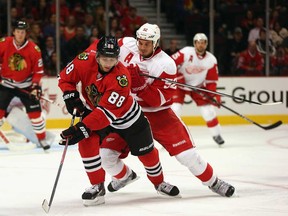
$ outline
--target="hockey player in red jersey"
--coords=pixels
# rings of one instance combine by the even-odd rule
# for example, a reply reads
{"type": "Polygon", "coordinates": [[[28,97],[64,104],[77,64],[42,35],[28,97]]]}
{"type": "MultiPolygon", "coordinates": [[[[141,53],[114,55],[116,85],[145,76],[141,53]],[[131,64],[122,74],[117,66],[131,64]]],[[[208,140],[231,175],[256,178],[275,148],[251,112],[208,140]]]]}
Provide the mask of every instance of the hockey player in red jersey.
{"type": "Polygon", "coordinates": [[[31,41],[26,39],[28,24],[23,21],[17,21],[13,27],[13,36],[0,39],[0,57],[2,61],[2,66],[0,76],[1,81],[0,90],[0,127],[4,122],[4,118],[6,114],[6,110],[11,101],[15,96],[20,98],[25,107],[33,129],[40,143],[44,150],[50,149],[50,145],[46,141],[45,120],[41,114],[42,111],[39,99],[40,99],[42,93],[41,86],[41,79],[43,75],[43,63],[39,47],[31,41]]]}
{"type": "MultiPolygon", "coordinates": [[[[206,50],[208,43],[208,39],[205,34],[201,33],[197,33],[193,39],[194,47],[188,46],[183,48],[171,56],[175,62],[178,70],[177,81],[188,85],[195,86],[207,89],[207,90],[216,91],[218,79],[218,70],[217,61],[214,55],[206,50]]],[[[181,114],[182,105],[184,104],[185,95],[189,95],[200,109],[201,114],[203,118],[206,122],[207,127],[209,128],[215,142],[220,145],[224,144],[224,141],[221,135],[221,128],[216,114],[215,107],[220,106],[216,103],[221,103],[219,95],[203,92],[196,92],[190,89],[182,87],[178,87],[176,95],[173,98],[173,102],[172,108],[179,117],[181,114]]]]}
{"type": "MultiPolygon", "coordinates": [[[[168,151],[170,155],[175,157],[180,163],[188,168],[190,172],[213,191],[222,196],[230,197],[234,194],[235,188],[217,177],[213,170],[212,166],[203,159],[196,150],[195,146],[188,129],[176,114],[172,110],[170,107],[172,103],[172,97],[175,93],[176,85],[156,79],[147,78],[139,74],[143,73],[167,79],[176,80],[176,66],[173,60],[159,47],[160,35],[160,30],[157,25],[146,23],[139,28],[136,33],[136,39],[131,37],[125,37],[119,40],[120,50],[120,60],[128,69],[132,78],[131,90],[141,107],[151,126],[153,137],[156,140],[168,151]]],[[[126,174],[129,170],[122,160],[119,160],[123,154],[120,149],[127,149],[127,143],[116,134],[114,132],[104,139],[101,146],[101,151],[102,163],[105,170],[113,176],[112,180],[108,186],[110,192],[116,191],[125,186],[129,180],[126,174]],[[119,181],[119,176],[123,177],[119,181]],[[122,148],[118,147],[122,144],[122,148]]]]}
{"type": "MultiPolygon", "coordinates": [[[[59,86],[63,93],[63,97],[68,111],[71,115],[75,107],[77,110],[77,116],[82,115],[83,120],[74,126],[67,129],[62,132],[63,144],[65,139],[69,138],[69,144],[74,144],[78,142],[79,150],[88,177],[92,186],[85,191],[82,196],[84,206],[96,205],[104,203],[105,188],[104,189],[105,172],[102,168],[99,152],[100,138],[98,134],[102,131],[114,132],[127,142],[133,156],[137,156],[143,164],[145,168],[149,179],[158,191],[170,196],[177,196],[179,192],[178,188],[168,183],[164,182],[163,172],[159,158],[158,151],[154,146],[150,126],[139,105],[134,99],[131,94],[131,78],[128,70],[122,63],[118,62],[118,58],[120,50],[116,37],[106,36],[96,42],[97,52],[81,53],[60,72],[59,82],[59,86]],[[81,92],[86,104],[90,109],[85,106],[80,98],[76,86],[81,81],[81,92]]],[[[128,166],[123,168],[124,177],[132,181],[136,180],[137,176],[128,166]]]]}

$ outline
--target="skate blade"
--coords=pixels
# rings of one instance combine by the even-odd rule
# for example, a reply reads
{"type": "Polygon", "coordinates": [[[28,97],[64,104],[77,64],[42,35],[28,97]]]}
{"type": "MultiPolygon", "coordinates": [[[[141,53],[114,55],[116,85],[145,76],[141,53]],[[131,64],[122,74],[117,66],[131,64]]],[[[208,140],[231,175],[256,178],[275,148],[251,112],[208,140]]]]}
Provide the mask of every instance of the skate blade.
{"type": "Polygon", "coordinates": [[[112,192],[116,192],[123,188],[124,188],[128,185],[134,182],[140,178],[139,176],[135,176],[137,177],[135,178],[132,180],[131,180],[127,183],[125,183],[127,184],[117,190],[109,190],[109,186],[108,188],[108,191],[114,193],[112,192]]]}
{"type": "Polygon", "coordinates": [[[182,198],[181,194],[179,192],[179,194],[175,196],[171,196],[165,193],[158,191],[156,192],[164,197],[171,198],[182,198]]]}
{"type": "Polygon", "coordinates": [[[104,196],[99,196],[101,197],[96,197],[96,198],[92,200],[88,199],[90,200],[86,199],[83,199],[83,205],[86,207],[100,205],[105,203],[105,199],[104,196]]]}

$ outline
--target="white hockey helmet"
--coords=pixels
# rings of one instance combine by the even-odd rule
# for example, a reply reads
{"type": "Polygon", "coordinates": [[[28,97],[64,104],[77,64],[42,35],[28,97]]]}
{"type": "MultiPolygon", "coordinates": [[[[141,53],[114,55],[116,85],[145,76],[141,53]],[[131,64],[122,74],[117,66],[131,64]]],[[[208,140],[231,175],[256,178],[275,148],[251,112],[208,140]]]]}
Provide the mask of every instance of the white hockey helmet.
{"type": "Polygon", "coordinates": [[[136,31],[136,35],[137,39],[140,39],[153,41],[153,46],[154,50],[159,46],[160,38],[160,30],[158,26],[159,25],[153,24],[145,23],[136,31]]]}
{"type": "Polygon", "coordinates": [[[206,41],[206,45],[208,45],[208,40],[207,36],[203,33],[199,33],[195,34],[195,35],[193,39],[193,43],[195,47],[195,41],[205,40],[206,41]]]}

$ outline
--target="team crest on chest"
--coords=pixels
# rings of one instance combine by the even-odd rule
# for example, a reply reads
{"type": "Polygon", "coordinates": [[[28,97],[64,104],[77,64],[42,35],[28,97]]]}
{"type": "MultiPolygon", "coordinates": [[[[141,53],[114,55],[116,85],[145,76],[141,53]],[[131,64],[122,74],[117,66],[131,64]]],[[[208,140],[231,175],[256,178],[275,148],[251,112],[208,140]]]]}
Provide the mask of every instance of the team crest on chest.
{"type": "Polygon", "coordinates": [[[78,55],[78,59],[81,60],[87,60],[88,58],[88,53],[84,52],[82,53],[81,53],[78,55]]]}
{"type": "Polygon", "coordinates": [[[13,71],[20,71],[24,69],[25,68],[27,68],[27,64],[24,58],[20,54],[16,53],[15,53],[11,56],[10,57],[8,61],[8,64],[9,68],[13,71]]]}
{"type": "Polygon", "coordinates": [[[121,87],[125,87],[128,86],[128,80],[126,76],[127,75],[120,75],[122,76],[117,76],[118,83],[121,87]]]}
{"type": "Polygon", "coordinates": [[[103,94],[98,91],[97,87],[93,84],[90,85],[85,88],[85,90],[90,101],[95,107],[97,107],[100,101],[103,94]]]}
{"type": "Polygon", "coordinates": [[[187,61],[192,62],[193,60],[193,55],[190,55],[189,60],[187,61]]]}

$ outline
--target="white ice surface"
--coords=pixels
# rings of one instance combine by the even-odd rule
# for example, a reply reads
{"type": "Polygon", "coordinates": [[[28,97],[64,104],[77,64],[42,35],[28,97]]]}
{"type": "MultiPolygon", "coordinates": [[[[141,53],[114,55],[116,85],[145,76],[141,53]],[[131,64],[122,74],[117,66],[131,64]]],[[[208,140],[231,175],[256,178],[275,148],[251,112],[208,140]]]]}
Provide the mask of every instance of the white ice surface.
{"type": "MultiPolygon", "coordinates": [[[[170,182],[178,186],[181,192],[182,198],[169,198],[158,195],[146,176],[144,169],[136,157],[130,156],[125,160],[140,177],[140,179],[117,192],[113,193],[107,192],[105,198],[106,204],[92,207],[83,207],[81,199],[81,195],[86,187],[90,186],[87,178],[76,146],[69,147],[49,215],[101,216],[118,215],[132,216],[153,215],[157,216],[170,215],[220,216],[288,216],[288,125],[282,125],[275,129],[266,131],[254,125],[245,125],[241,126],[222,126],[223,137],[226,141],[223,147],[219,148],[212,139],[206,127],[190,127],[195,142],[199,153],[211,164],[219,177],[235,186],[238,195],[231,198],[220,197],[201,184],[185,167],[181,165],[157,144],[159,150],[166,181],[170,182]]],[[[61,159],[63,147],[55,144],[49,153],[43,153],[42,149],[37,149],[24,152],[11,152],[5,149],[5,144],[0,144],[0,216],[28,216],[33,215],[37,216],[46,215],[41,206],[43,199],[50,201],[50,197],[61,159]]],[[[106,185],[110,180],[110,176],[106,176],[106,185]]],[[[60,132],[55,130],[57,137],[60,132]]]]}

